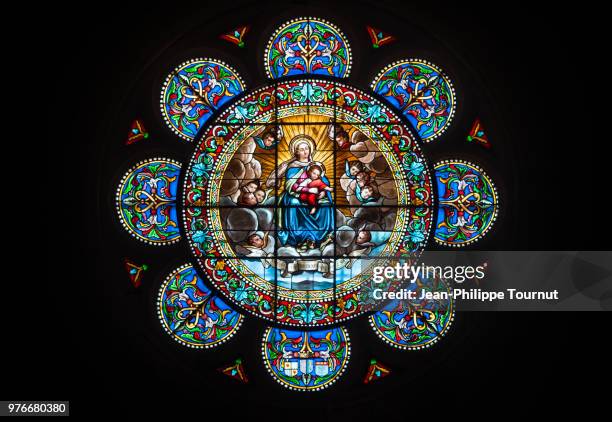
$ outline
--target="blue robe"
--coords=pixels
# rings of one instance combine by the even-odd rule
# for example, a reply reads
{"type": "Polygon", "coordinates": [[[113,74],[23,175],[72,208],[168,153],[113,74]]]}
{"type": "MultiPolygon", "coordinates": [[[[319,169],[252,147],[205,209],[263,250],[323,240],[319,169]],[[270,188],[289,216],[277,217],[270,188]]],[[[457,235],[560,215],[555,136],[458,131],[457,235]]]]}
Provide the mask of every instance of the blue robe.
{"type": "MultiPolygon", "coordinates": [[[[314,214],[310,214],[312,207],[301,202],[299,198],[299,193],[291,190],[291,186],[296,183],[302,172],[306,170],[306,166],[302,167],[295,167],[287,169],[285,176],[286,177],[285,190],[280,198],[279,219],[280,225],[278,237],[282,245],[298,246],[308,240],[313,241],[317,244],[321,243],[334,229],[334,209],[332,206],[332,201],[331,192],[326,192],[326,198],[319,200],[320,205],[314,214]]],[[[329,181],[326,176],[322,176],[321,180],[329,186],[329,181]]]]}

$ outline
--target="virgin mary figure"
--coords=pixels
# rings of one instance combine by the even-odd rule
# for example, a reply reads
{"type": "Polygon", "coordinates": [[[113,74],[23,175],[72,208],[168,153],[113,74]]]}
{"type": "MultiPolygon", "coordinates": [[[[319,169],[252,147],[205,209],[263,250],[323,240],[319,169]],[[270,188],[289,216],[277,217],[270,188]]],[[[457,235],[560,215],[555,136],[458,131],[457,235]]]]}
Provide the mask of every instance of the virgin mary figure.
{"type": "MultiPolygon", "coordinates": [[[[316,187],[309,187],[302,182],[309,177],[308,172],[309,167],[316,165],[323,169],[323,164],[312,159],[316,151],[316,142],[307,135],[298,135],[289,142],[289,150],[292,154],[292,158],[282,163],[267,179],[266,185],[270,187],[276,183],[276,178],[280,179],[279,185],[285,187],[279,198],[278,219],[278,236],[280,243],[284,246],[292,246],[302,250],[317,248],[330,241],[334,228],[334,212],[332,196],[330,192],[316,187]],[[300,199],[301,194],[306,192],[317,195],[318,201],[316,211],[312,212],[312,207],[300,199]]],[[[323,171],[319,178],[325,185],[331,186],[323,171]]]]}

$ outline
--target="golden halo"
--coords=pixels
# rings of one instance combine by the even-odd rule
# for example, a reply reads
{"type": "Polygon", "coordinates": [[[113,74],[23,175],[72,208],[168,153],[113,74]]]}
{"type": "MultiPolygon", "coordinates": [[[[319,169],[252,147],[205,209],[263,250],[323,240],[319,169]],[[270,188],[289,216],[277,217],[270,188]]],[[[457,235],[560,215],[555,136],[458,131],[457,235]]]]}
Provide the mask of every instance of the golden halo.
{"type": "Polygon", "coordinates": [[[310,151],[310,156],[312,160],[316,151],[316,145],[314,140],[311,136],[301,134],[296,136],[290,141],[289,146],[289,150],[295,158],[296,150],[297,146],[302,143],[307,143],[309,147],[310,151]]]}

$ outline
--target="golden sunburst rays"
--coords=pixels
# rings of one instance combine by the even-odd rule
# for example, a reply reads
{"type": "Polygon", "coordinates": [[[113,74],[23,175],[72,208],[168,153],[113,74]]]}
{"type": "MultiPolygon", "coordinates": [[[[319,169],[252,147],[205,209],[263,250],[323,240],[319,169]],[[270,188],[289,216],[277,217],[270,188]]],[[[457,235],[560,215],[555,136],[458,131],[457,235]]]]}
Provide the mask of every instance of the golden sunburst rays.
{"type": "MultiPolygon", "coordinates": [[[[334,171],[339,167],[334,165],[334,147],[332,142],[327,135],[328,125],[321,123],[330,118],[329,117],[310,114],[309,115],[293,116],[284,118],[278,121],[283,130],[283,137],[277,147],[277,151],[272,153],[268,150],[266,154],[258,154],[262,152],[258,147],[255,152],[257,158],[261,164],[262,172],[262,181],[266,180],[273,170],[293,157],[292,153],[289,149],[289,144],[296,136],[305,135],[313,139],[316,146],[316,150],[312,160],[320,162],[325,166],[327,176],[330,182],[332,189],[336,179],[339,175],[334,171]]],[[[279,195],[284,187],[279,183],[278,190],[279,195]]]]}
{"type": "Polygon", "coordinates": [[[292,158],[292,153],[289,149],[289,144],[291,140],[300,135],[305,135],[311,137],[314,141],[316,145],[316,151],[313,158],[316,161],[322,162],[326,167],[333,166],[333,146],[332,142],[327,135],[328,125],[320,123],[330,118],[329,117],[309,114],[307,115],[287,117],[278,122],[283,126],[284,137],[278,146],[279,164],[287,160],[292,158]]]}
{"type": "Polygon", "coordinates": [[[334,182],[338,183],[337,192],[338,193],[337,197],[336,206],[348,206],[349,202],[346,196],[346,192],[340,187],[339,183],[340,179],[345,172],[345,162],[355,160],[355,157],[349,152],[345,150],[341,150],[336,152],[335,175],[336,178],[334,182]]]}
{"type": "MultiPolygon", "coordinates": [[[[334,144],[328,135],[329,125],[331,121],[329,116],[313,114],[305,114],[282,118],[278,122],[282,127],[283,136],[276,150],[264,150],[257,146],[255,152],[255,157],[261,165],[261,183],[265,183],[271,173],[283,163],[294,158],[289,146],[292,140],[300,136],[310,137],[315,143],[315,152],[312,158],[324,165],[331,188],[335,187],[333,195],[336,206],[350,206],[346,193],[340,186],[340,180],[345,172],[345,163],[358,160],[349,150],[335,148],[334,152],[334,144]]],[[[357,128],[349,124],[340,121],[336,123],[341,126],[351,136],[357,128]]],[[[279,195],[284,191],[284,185],[280,182],[276,188],[279,195]]]]}

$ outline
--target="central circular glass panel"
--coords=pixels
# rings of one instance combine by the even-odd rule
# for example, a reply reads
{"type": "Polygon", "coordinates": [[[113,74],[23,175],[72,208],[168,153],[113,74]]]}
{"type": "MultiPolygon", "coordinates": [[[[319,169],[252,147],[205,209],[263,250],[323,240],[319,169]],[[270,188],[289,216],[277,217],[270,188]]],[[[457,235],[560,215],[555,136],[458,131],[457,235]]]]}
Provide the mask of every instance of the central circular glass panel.
{"type": "Polygon", "coordinates": [[[364,92],[333,81],[301,79],[276,84],[255,91],[230,107],[205,129],[185,175],[182,202],[186,234],[200,270],[213,286],[240,307],[267,320],[281,324],[316,327],[346,320],[372,309],[373,267],[408,258],[423,248],[427,240],[433,214],[431,180],[425,158],[410,132],[393,112],[364,92]]]}

